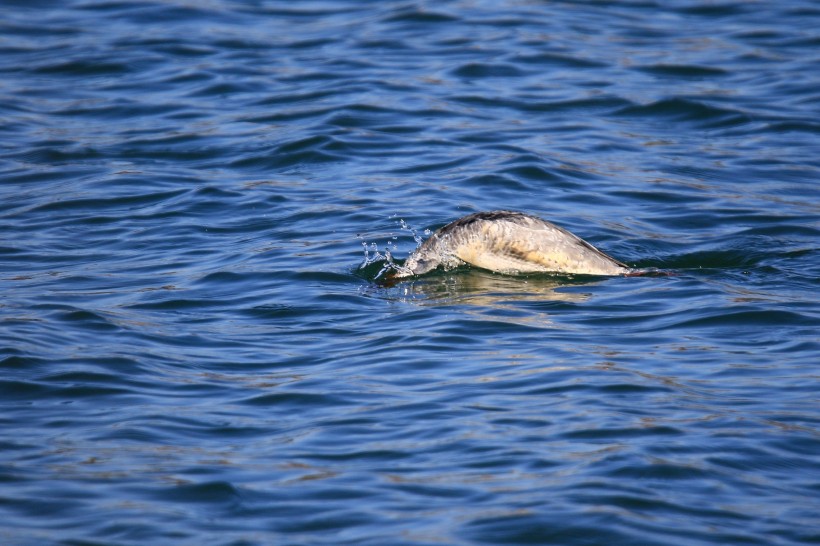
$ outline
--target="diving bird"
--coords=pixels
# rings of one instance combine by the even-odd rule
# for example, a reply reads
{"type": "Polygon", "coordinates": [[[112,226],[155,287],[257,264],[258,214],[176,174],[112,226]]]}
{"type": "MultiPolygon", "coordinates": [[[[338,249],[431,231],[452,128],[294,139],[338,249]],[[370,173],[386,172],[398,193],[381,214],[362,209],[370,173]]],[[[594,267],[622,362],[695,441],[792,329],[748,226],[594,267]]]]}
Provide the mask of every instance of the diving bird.
{"type": "Polygon", "coordinates": [[[609,256],[567,230],[535,216],[519,212],[503,210],[470,214],[451,222],[435,232],[411,254],[403,265],[391,277],[400,278],[423,274],[441,266],[448,269],[465,263],[488,270],[505,273],[526,273],[545,272],[598,275],[627,275],[634,271],[625,264],[609,256]]]}

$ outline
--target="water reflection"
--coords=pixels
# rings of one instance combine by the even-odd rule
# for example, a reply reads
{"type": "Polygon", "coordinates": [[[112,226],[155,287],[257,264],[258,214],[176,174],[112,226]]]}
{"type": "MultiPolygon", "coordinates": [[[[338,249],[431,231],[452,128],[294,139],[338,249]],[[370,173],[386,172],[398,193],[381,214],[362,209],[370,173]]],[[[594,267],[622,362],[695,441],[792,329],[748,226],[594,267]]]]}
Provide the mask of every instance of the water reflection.
{"type": "Polygon", "coordinates": [[[387,288],[391,297],[421,305],[446,305],[461,304],[499,308],[511,307],[507,303],[516,302],[515,309],[520,309],[520,302],[567,302],[576,303],[585,301],[589,298],[589,294],[561,291],[563,287],[601,282],[592,278],[588,282],[580,281],[576,278],[541,275],[525,276],[504,275],[476,269],[463,268],[444,274],[438,274],[407,282],[402,282],[387,288]]]}

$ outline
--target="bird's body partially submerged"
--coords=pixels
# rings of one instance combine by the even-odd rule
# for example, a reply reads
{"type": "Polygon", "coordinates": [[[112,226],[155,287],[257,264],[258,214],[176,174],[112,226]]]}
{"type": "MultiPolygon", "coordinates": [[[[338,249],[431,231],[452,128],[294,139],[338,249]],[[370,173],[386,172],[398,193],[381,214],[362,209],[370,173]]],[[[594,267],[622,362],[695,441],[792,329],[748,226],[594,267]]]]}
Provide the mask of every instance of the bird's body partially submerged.
{"type": "Polygon", "coordinates": [[[524,273],[547,272],[574,274],[607,275],[624,275],[632,271],[628,266],[603,253],[590,244],[564,229],[534,216],[518,212],[505,211],[475,213],[459,219],[441,228],[413,252],[394,277],[404,277],[423,274],[440,266],[451,268],[464,263],[494,271],[508,273],[524,273]]]}

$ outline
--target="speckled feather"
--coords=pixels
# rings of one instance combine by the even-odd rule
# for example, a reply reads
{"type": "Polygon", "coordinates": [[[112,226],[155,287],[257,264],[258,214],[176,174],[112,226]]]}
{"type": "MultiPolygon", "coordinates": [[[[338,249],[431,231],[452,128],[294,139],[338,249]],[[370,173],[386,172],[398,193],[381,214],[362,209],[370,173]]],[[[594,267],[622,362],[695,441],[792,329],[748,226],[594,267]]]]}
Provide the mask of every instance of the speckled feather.
{"type": "Polygon", "coordinates": [[[475,213],[461,218],[441,228],[412,253],[397,276],[404,277],[423,274],[438,267],[451,268],[464,263],[497,272],[516,273],[549,272],[600,275],[621,275],[631,272],[628,266],[600,251],[590,244],[564,229],[532,215],[510,211],[492,211],[475,213]]]}

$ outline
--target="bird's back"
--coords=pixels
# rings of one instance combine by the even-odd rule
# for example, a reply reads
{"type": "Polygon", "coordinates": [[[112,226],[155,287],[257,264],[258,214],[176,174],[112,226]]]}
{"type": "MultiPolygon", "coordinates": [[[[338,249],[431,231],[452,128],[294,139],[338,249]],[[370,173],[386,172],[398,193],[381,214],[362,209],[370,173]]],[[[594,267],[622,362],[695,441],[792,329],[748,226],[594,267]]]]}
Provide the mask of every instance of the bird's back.
{"type": "Polygon", "coordinates": [[[451,266],[460,262],[495,271],[512,273],[549,272],[603,275],[615,275],[629,272],[628,266],[603,253],[590,244],[564,229],[532,215],[510,211],[475,212],[443,227],[435,233],[410,256],[405,266],[416,274],[425,272],[439,265],[451,266]]]}

